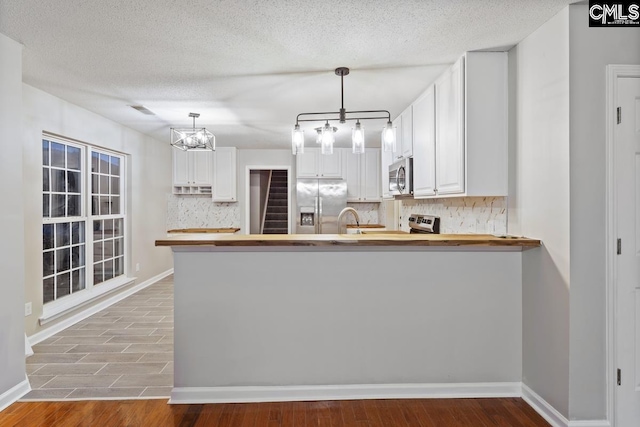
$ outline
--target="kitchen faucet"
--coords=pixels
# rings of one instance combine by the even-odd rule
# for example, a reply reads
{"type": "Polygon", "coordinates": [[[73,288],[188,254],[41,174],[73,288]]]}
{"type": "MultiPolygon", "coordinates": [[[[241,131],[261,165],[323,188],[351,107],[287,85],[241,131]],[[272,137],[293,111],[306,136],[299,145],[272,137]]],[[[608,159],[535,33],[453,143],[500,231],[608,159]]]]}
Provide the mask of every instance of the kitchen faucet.
{"type": "MultiPolygon", "coordinates": [[[[342,217],[348,212],[352,213],[354,217],[356,222],[357,228],[356,234],[360,234],[361,232],[359,228],[359,217],[357,212],[354,208],[348,207],[346,207],[339,213],[337,221],[338,229],[338,233],[343,235],[342,231],[341,222],[342,217]]],[[[345,227],[345,233],[346,231],[346,225],[345,227]]]]}

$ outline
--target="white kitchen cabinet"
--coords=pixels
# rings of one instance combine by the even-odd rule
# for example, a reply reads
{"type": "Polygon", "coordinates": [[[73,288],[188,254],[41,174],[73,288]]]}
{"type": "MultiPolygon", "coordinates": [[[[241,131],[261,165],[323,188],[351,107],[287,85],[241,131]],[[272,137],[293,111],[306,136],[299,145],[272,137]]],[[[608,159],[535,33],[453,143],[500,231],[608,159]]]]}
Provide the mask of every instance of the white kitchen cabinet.
{"type": "Polygon", "coordinates": [[[413,118],[413,106],[411,105],[401,114],[402,120],[402,136],[401,153],[403,158],[407,158],[413,156],[413,135],[414,131],[413,118]]]}
{"type": "Polygon", "coordinates": [[[343,161],[341,149],[335,149],[332,155],[322,155],[320,148],[305,148],[304,153],[296,155],[296,176],[299,178],[328,178],[343,179],[343,161]]]}
{"type": "Polygon", "coordinates": [[[343,149],[344,173],[345,179],[347,183],[347,202],[381,202],[381,184],[380,175],[381,171],[380,160],[380,149],[372,148],[367,148],[363,154],[353,154],[351,149],[343,149]]]}
{"type": "Polygon", "coordinates": [[[212,174],[213,152],[209,151],[186,151],[173,149],[173,192],[176,194],[210,194],[212,189],[212,174]]]}
{"type": "Polygon", "coordinates": [[[391,164],[398,160],[402,159],[403,155],[403,116],[402,114],[392,121],[393,128],[395,129],[396,139],[395,149],[392,153],[391,160],[391,164]]]}
{"type": "Polygon", "coordinates": [[[381,188],[382,200],[393,200],[394,196],[390,194],[389,185],[389,166],[393,163],[394,159],[394,152],[390,151],[385,151],[382,147],[381,152],[381,166],[380,170],[381,184],[382,184],[381,188]]]}
{"type": "Polygon", "coordinates": [[[463,193],[465,189],[465,168],[464,110],[464,76],[463,72],[464,58],[460,58],[453,66],[446,71],[435,83],[436,109],[435,125],[436,133],[436,156],[437,162],[436,175],[437,191],[439,195],[446,194],[463,193]]]}
{"type": "Polygon", "coordinates": [[[506,196],[508,187],[508,154],[507,127],[508,123],[507,100],[507,54],[503,52],[468,52],[450,68],[413,104],[414,156],[413,166],[414,188],[414,198],[470,196],[506,196]]]}
{"type": "Polygon", "coordinates": [[[436,169],[435,146],[435,86],[431,85],[423,95],[417,99],[413,105],[413,116],[414,120],[413,127],[414,134],[413,145],[413,181],[414,197],[432,196],[436,194],[436,169]]]}
{"type": "Polygon", "coordinates": [[[237,202],[237,194],[236,175],[237,177],[236,151],[236,147],[218,147],[214,153],[213,178],[213,193],[212,198],[214,202],[237,202]]]}

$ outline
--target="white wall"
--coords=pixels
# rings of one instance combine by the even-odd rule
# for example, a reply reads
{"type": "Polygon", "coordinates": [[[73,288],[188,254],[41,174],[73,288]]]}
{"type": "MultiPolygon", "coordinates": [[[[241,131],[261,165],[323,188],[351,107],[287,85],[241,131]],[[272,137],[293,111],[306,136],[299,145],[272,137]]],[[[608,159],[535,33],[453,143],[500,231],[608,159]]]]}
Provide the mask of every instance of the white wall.
{"type": "MultiPolygon", "coordinates": [[[[0,271],[2,276],[0,282],[0,370],[0,396],[25,380],[24,335],[23,318],[24,314],[25,252],[24,248],[23,189],[22,147],[20,141],[22,122],[21,108],[22,102],[22,46],[0,33],[0,129],[2,129],[2,140],[3,152],[0,156],[0,175],[2,203],[0,205],[0,222],[2,226],[2,237],[0,241],[0,271]]],[[[0,410],[7,403],[0,400],[0,410]]]]}
{"type": "Polygon", "coordinates": [[[605,294],[605,130],[606,64],[640,64],[640,28],[588,28],[588,4],[569,6],[570,38],[571,137],[570,146],[571,176],[571,261],[571,293],[570,412],[570,419],[604,419],[606,415],[605,353],[606,349],[605,294]]]}
{"type": "MultiPolygon", "coordinates": [[[[42,290],[41,279],[42,265],[41,244],[42,240],[41,153],[42,132],[46,131],[128,154],[127,210],[130,214],[130,275],[136,275],[138,284],[172,268],[172,255],[169,249],[154,247],[154,240],[166,235],[166,198],[171,189],[171,169],[170,144],[156,140],[28,85],[23,85],[24,129],[22,136],[24,155],[24,183],[21,190],[24,195],[25,228],[24,237],[26,258],[30,260],[26,270],[26,300],[33,302],[33,314],[26,318],[25,330],[28,336],[39,331],[38,319],[42,312],[42,290]],[[139,273],[132,268],[137,263],[141,264],[139,273]]],[[[46,326],[54,326],[54,321],[46,326]]]]}
{"type": "Polygon", "coordinates": [[[523,252],[522,264],[523,290],[523,382],[565,416],[569,415],[569,291],[570,269],[569,220],[570,216],[569,189],[569,14],[566,8],[509,51],[510,91],[517,91],[515,105],[510,105],[510,150],[513,154],[510,175],[513,180],[509,216],[511,234],[521,234],[542,240],[543,247],[523,252]]]}

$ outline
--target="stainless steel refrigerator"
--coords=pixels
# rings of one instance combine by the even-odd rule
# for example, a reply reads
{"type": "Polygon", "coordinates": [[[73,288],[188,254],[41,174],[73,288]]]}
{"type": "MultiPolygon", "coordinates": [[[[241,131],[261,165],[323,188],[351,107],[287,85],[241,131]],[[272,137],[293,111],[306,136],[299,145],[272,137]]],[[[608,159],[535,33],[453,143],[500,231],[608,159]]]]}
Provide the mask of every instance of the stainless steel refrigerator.
{"type": "Polygon", "coordinates": [[[296,233],[301,234],[338,234],[338,229],[337,218],[342,209],[346,208],[347,202],[347,186],[345,181],[341,180],[313,179],[299,179],[297,182],[297,210],[296,233]]]}

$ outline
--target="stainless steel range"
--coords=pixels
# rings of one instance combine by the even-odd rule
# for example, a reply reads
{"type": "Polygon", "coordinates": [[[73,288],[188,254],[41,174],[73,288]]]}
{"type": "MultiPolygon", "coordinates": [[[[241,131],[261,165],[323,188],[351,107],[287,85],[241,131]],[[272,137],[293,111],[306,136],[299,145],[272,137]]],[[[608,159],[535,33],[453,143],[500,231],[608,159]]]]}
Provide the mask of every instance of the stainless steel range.
{"type": "Polygon", "coordinates": [[[438,216],[428,215],[411,214],[409,218],[409,223],[410,233],[421,233],[440,234],[440,219],[438,216]]]}

